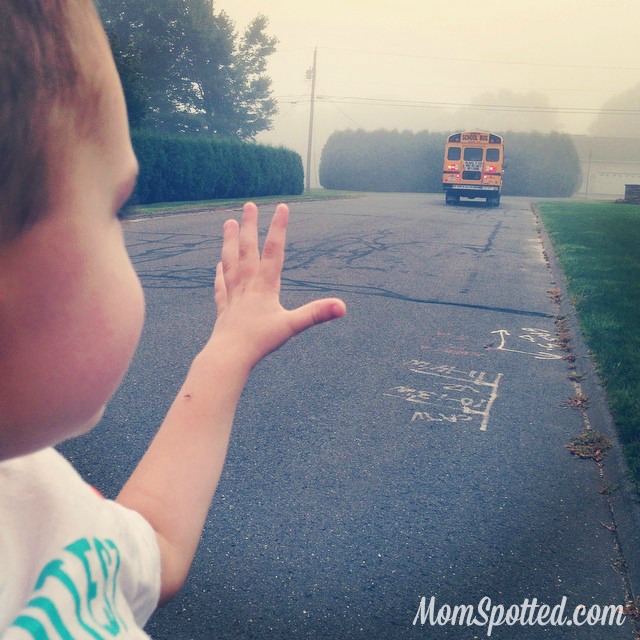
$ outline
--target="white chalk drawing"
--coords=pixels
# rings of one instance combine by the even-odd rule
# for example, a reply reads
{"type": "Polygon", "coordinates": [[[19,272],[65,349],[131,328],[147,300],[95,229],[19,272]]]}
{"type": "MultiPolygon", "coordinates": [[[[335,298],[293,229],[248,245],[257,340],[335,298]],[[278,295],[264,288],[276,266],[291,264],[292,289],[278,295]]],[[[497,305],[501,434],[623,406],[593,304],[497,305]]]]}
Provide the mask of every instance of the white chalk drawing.
{"type": "Polygon", "coordinates": [[[423,382],[419,385],[397,385],[383,395],[397,398],[421,406],[414,411],[411,422],[425,421],[423,422],[448,424],[480,421],[480,431],[487,431],[491,410],[498,395],[499,384],[504,374],[498,373],[492,381],[487,378],[487,373],[483,371],[463,371],[449,365],[442,365],[420,360],[413,360],[408,363],[409,372],[429,377],[427,383],[423,382]]]}
{"type": "Polygon", "coordinates": [[[498,335],[500,341],[497,347],[492,346],[487,348],[491,350],[496,350],[527,355],[540,360],[561,360],[563,356],[559,352],[559,347],[551,332],[542,329],[528,328],[523,328],[521,334],[515,336],[505,329],[499,329],[490,333],[498,335]],[[522,343],[527,342],[532,350],[526,350],[526,345],[522,343]],[[523,342],[517,342],[519,339],[523,342]],[[513,348],[517,346],[522,348],[513,348]]]}

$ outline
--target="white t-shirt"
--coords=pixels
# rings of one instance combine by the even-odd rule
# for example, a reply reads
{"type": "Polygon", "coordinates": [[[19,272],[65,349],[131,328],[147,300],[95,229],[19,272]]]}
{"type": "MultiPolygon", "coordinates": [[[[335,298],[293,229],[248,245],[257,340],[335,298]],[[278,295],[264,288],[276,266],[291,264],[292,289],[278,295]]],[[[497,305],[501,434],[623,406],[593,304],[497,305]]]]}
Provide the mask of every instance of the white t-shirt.
{"type": "Polygon", "coordinates": [[[160,560],[156,537],[150,525],[138,514],[102,497],[80,477],[67,461],[52,448],[0,463],[0,639],[5,640],[48,638],[94,639],[99,638],[148,638],[142,628],[158,604],[160,586],[160,560]]]}

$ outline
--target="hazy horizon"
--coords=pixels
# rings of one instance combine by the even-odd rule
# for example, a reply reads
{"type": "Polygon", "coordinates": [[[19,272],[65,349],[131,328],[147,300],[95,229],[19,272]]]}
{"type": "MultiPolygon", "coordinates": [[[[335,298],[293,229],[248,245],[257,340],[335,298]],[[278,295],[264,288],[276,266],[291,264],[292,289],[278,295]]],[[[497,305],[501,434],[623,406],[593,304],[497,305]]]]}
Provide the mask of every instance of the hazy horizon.
{"type": "MultiPolygon", "coordinates": [[[[247,0],[240,6],[227,0],[217,0],[214,11],[225,11],[241,31],[259,12],[269,18],[268,33],[279,38],[278,50],[270,59],[268,72],[280,107],[271,131],[259,134],[257,141],[292,148],[306,158],[311,84],[307,77],[317,47],[317,73],[312,174],[316,177],[321,149],[332,131],[352,128],[444,131],[476,127],[497,130],[554,130],[574,134],[587,134],[602,106],[640,83],[640,48],[636,45],[640,3],[623,0],[506,1],[496,0],[482,3],[460,0],[456,3],[433,0],[428,3],[381,0],[334,0],[302,5],[291,0],[272,0],[266,3],[247,0]],[[469,108],[480,103],[481,109],[469,108]]],[[[640,118],[637,105],[634,114],[601,116],[627,122],[633,135],[640,118]]]]}

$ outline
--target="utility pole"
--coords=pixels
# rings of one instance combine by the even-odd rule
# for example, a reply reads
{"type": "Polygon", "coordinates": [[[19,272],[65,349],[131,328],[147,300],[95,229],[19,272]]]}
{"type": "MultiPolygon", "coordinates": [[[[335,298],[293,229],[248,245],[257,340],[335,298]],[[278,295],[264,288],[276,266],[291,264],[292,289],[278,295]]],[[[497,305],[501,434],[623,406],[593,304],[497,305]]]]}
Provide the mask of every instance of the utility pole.
{"type": "Polygon", "coordinates": [[[313,63],[311,70],[307,74],[307,78],[309,78],[309,73],[312,82],[311,89],[310,110],[310,114],[308,138],[308,143],[305,187],[306,191],[310,191],[311,185],[311,163],[312,151],[313,131],[314,117],[315,95],[317,64],[317,46],[314,50],[313,63]]]}
{"type": "Polygon", "coordinates": [[[589,183],[590,182],[591,166],[592,152],[593,151],[589,150],[586,181],[585,197],[588,199],[589,197],[589,183]]]}

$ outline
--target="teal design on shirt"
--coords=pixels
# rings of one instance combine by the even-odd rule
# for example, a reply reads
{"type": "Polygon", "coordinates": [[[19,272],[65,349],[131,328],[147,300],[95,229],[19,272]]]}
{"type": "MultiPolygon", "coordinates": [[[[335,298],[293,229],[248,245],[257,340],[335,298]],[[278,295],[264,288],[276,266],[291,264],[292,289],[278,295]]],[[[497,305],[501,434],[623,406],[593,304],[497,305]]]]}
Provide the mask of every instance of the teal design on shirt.
{"type": "Polygon", "coordinates": [[[97,640],[122,637],[126,634],[127,624],[118,610],[118,576],[121,564],[120,551],[112,540],[106,540],[82,538],[67,546],[59,558],[51,560],[42,570],[34,588],[33,596],[13,625],[29,633],[34,640],[48,640],[55,638],[74,640],[80,636],[97,640]]]}

